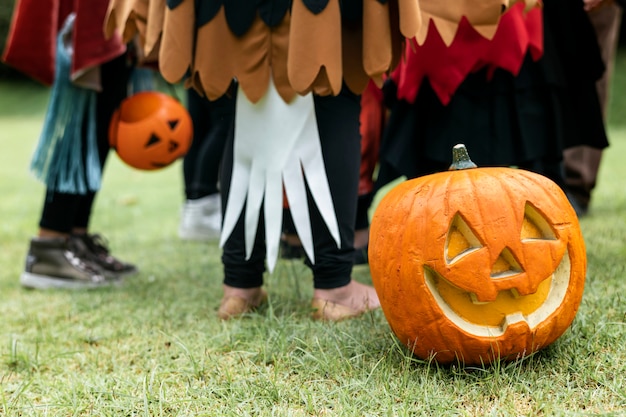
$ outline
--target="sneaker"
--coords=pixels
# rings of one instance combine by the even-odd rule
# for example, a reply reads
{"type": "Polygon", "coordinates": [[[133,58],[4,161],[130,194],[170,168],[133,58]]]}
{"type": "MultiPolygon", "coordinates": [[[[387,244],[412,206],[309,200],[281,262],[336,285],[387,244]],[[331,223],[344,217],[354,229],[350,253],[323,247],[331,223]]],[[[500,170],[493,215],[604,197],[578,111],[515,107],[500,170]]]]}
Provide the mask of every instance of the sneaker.
{"type": "Polygon", "coordinates": [[[183,207],[178,233],[179,237],[184,240],[199,240],[206,241],[219,239],[221,231],[222,216],[221,211],[221,198],[219,193],[202,198],[186,201],[183,207]]]}
{"type": "Polygon", "coordinates": [[[72,289],[85,289],[96,288],[111,285],[116,280],[108,280],[98,266],[85,259],[78,254],[79,249],[75,247],[73,240],[66,238],[34,238],[31,239],[24,272],[21,274],[20,281],[21,285],[28,288],[41,289],[57,288],[72,289]]]}
{"type": "Polygon", "coordinates": [[[135,265],[119,260],[110,254],[107,240],[102,236],[98,234],[76,234],[69,237],[73,241],[81,256],[99,266],[107,278],[116,278],[137,273],[138,271],[135,265]]]}

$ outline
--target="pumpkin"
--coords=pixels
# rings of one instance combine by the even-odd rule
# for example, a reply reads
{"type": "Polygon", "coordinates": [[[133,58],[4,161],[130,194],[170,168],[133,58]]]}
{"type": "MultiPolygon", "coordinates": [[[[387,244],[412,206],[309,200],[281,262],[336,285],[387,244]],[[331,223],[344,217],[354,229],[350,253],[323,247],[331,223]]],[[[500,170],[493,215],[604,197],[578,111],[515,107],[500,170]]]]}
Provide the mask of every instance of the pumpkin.
{"type": "Polygon", "coordinates": [[[476,167],[471,161],[464,146],[459,144],[453,149],[454,161],[450,170],[405,181],[391,189],[381,200],[372,217],[370,232],[369,255],[371,275],[385,316],[395,336],[419,358],[435,360],[443,364],[455,362],[468,365],[485,364],[498,360],[521,358],[547,346],[560,337],[573,321],[582,297],[586,272],[586,251],[577,217],[561,187],[546,177],[526,170],[504,167],[476,167]]]}
{"type": "Polygon", "coordinates": [[[109,127],[109,140],[111,147],[115,149],[119,157],[127,164],[132,167],[143,170],[153,170],[165,167],[186,154],[191,143],[193,130],[191,117],[183,105],[170,96],[159,92],[145,91],[133,95],[123,101],[120,106],[113,114],[109,127]]]}

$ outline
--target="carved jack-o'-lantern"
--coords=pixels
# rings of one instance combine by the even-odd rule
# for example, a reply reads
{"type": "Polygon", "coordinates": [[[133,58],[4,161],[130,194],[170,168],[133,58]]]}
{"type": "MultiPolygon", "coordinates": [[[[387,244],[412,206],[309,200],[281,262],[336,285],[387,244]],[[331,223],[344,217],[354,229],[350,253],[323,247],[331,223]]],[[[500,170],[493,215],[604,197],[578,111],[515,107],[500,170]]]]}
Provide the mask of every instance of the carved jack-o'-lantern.
{"type": "Polygon", "coordinates": [[[463,145],[457,145],[453,153],[458,155],[450,170],[403,182],[388,192],[375,211],[370,228],[369,259],[372,278],[385,315],[395,335],[417,356],[424,359],[431,357],[441,363],[459,362],[466,364],[489,363],[497,359],[516,359],[545,347],[560,337],[573,321],[582,297],[586,270],[586,253],[577,217],[563,191],[548,178],[525,170],[509,168],[478,168],[471,162],[463,145]]]}
{"type": "Polygon", "coordinates": [[[115,149],[120,158],[126,163],[132,167],[144,170],[153,170],[162,168],[169,165],[188,151],[192,138],[192,122],[189,114],[183,105],[168,95],[162,93],[149,91],[137,93],[123,101],[112,117],[109,128],[109,139],[111,147],[115,149]]]}

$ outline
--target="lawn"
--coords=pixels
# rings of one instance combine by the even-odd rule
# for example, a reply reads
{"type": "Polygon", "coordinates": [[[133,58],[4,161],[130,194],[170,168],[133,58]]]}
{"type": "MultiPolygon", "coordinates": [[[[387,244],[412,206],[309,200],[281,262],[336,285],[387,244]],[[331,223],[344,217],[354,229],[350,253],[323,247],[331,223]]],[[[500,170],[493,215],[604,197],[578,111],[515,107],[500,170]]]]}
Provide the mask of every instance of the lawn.
{"type": "MultiPolygon", "coordinates": [[[[626,176],[626,53],[620,54],[614,83],[609,132],[612,146],[606,151],[590,214],[580,220],[588,251],[588,273],[584,296],[576,319],[566,333],[551,346],[526,359],[478,368],[446,367],[412,358],[394,337],[380,310],[355,320],[329,324],[310,321],[308,304],[312,295],[310,271],[299,262],[280,261],[274,273],[267,277],[270,305],[247,318],[223,323],[215,317],[221,294],[221,253],[216,244],[181,242],[176,234],[183,194],[180,162],[156,172],[139,172],[124,165],[112,152],[92,223],[92,230],[104,232],[116,254],[137,263],[142,271],[121,287],[94,291],[27,291],[18,285],[30,237],[35,233],[44,190],[28,171],[29,161],[41,128],[48,90],[31,83],[0,83],[0,142],[5,146],[0,154],[0,212],[2,216],[0,243],[0,414],[11,416],[191,416],[275,416],[386,416],[443,415],[551,416],[626,415],[626,176]]],[[[362,282],[371,282],[368,267],[356,267],[354,277],[362,282]]]]}

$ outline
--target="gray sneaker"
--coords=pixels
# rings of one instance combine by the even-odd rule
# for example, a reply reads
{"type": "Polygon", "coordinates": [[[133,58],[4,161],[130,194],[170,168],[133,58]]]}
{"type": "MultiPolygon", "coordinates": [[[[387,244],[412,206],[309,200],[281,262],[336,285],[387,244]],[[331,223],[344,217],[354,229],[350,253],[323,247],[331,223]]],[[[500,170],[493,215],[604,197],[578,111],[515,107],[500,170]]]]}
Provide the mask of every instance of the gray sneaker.
{"type": "Polygon", "coordinates": [[[21,285],[28,288],[41,289],[57,288],[68,289],[87,289],[108,286],[117,282],[118,280],[107,279],[101,269],[96,265],[85,259],[79,254],[79,250],[71,239],[65,238],[33,238],[30,242],[30,246],[26,261],[25,269],[20,278],[21,285]]]}

